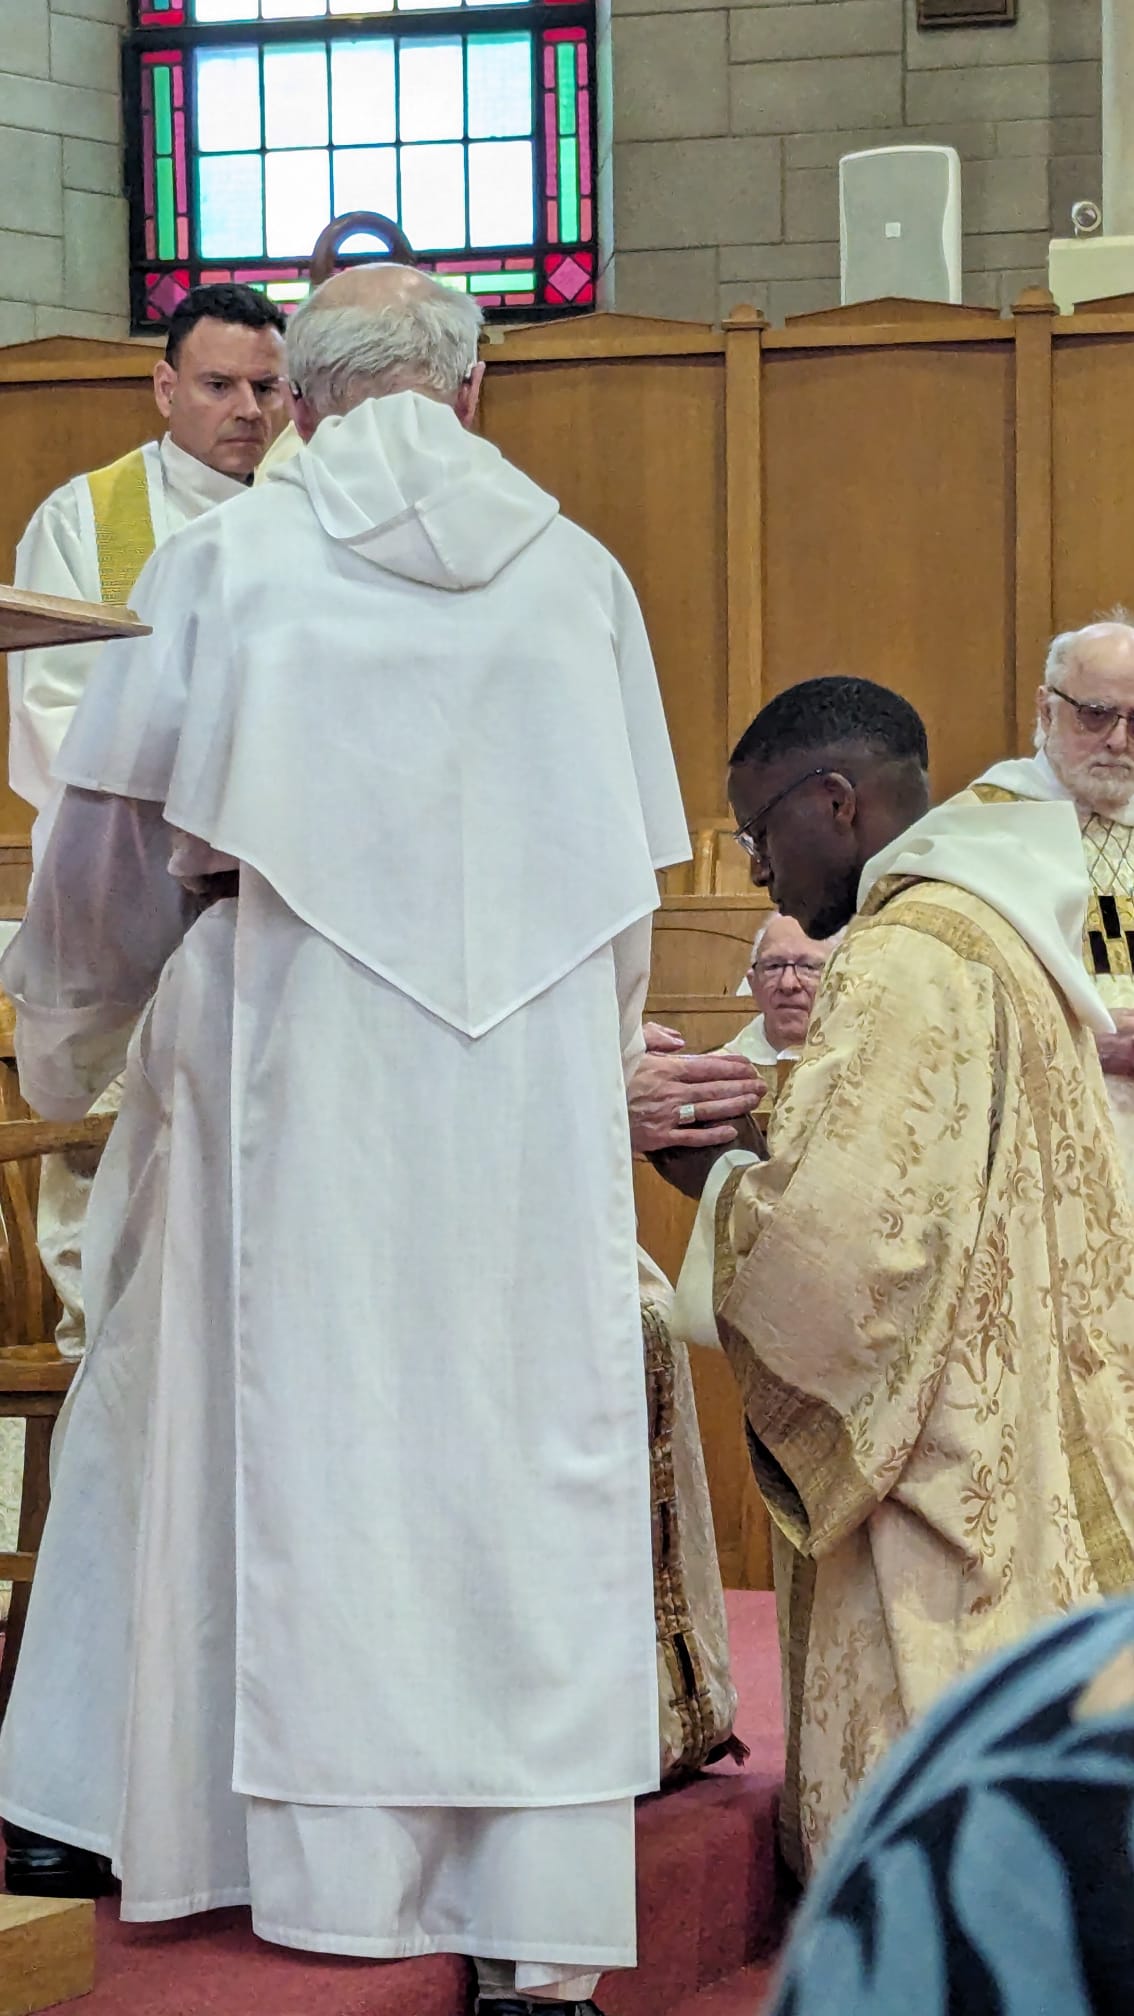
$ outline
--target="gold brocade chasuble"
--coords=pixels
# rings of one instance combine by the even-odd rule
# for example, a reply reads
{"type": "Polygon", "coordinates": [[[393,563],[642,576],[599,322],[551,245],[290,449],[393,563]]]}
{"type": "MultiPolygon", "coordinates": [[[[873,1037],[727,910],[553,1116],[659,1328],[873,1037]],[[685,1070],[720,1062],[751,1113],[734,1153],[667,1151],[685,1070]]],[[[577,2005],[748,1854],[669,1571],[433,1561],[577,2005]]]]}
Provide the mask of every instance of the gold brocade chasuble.
{"type": "Polygon", "coordinates": [[[949,1682],[1053,1613],[1134,1584],[1134,1236],[1094,1042],[1018,932],[989,904],[946,881],[878,884],[822,983],[805,1052],[772,1116],[768,1162],[732,1171],[719,1195],[714,1296],[721,1338],[744,1394],[754,1466],[772,1521],[788,1727],[785,1850],[803,1874],[874,1763],[949,1682]]]}

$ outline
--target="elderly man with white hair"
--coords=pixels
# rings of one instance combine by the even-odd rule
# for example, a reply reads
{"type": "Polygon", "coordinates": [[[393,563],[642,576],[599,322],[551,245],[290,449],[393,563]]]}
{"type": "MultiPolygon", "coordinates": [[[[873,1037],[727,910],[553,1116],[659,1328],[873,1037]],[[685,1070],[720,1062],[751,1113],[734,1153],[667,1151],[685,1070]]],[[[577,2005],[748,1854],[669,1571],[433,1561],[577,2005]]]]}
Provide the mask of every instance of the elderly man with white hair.
{"type": "Polygon", "coordinates": [[[1134,641],[1134,622],[1124,610],[1110,618],[1054,638],[1037,698],[1036,755],[993,765],[975,784],[976,793],[987,800],[1071,800],[1077,812],[1091,892],[1084,942],[1084,961],[1116,1023],[1116,1034],[1096,1038],[1128,1182],[1134,1195],[1134,641]]]}
{"type": "Polygon", "coordinates": [[[722,1048],[725,1054],[744,1056],[759,1069],[794,1061],[803,1047],[817,990],[825,967],[839,939],[811,940],[796,920],[774,911],[756,933],[750,965],[743,984],[756,1003],[758,1014],[722,1048]]]}
{"type": "Polygon", "coordinates": [[[25,1092],[43,1114],[80,1113],[122,1064],[122,1040],[157,987],[128,1059],[122,1115],[94,1186],[88,1245],[89,1354],[74,1398],[0,1755],[0,1809],[15,1825],[23,1888],[53,1840],[112,1862],[127,1919],[155,1920],[244,1902],[260,1935],[285,1945],[378,1958],[456,1951],[480,1961],[479,2004],[501,2016],[589,2010],[599,1971],[635,1962],[634,1796],[658,1784],[658,1715],[646,1413],[625,1083],[639,1055],[657,869],[687,854],[688,838],[654,670],[634,592],[614,560],[470,427],[481,381],[475,304],[415,272],[374,268],[338,275],[296,312],[287,343],[302,450],[267,483],[173,538],[149,563],[135,600],[154,637],[101,658],[57,766],[66,789],[22,931],[4,961],[25,1092]]]}

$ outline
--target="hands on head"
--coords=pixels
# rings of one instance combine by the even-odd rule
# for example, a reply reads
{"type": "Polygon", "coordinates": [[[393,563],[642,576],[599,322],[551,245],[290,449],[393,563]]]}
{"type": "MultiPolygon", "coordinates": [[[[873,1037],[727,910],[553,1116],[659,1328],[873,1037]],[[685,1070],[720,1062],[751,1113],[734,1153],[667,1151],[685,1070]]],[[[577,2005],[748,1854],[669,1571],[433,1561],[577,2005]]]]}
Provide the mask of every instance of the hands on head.
{"type": "Polygon", "coordinates": [[[693,1056],[684,1054],[683,1040],[677,1033],[652,1023],[645,1025],[647,1051],[634,1072],[627,1092],[633,1153],[645,1155],[672,1149],[688,1150],[727,1147],[737,1138],[737,1122],[757,1108],[766,1087],[746,1058],[730,1055],[693,1056]]]}

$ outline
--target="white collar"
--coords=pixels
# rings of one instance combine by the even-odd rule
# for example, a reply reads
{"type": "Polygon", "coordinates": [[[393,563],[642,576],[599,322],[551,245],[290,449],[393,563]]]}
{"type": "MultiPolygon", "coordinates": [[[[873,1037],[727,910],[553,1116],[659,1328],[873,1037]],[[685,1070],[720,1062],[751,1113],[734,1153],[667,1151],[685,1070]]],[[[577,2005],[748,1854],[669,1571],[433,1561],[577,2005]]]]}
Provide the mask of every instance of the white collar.
{"type": "Polygon", "coordinates": [[[775,1050],[767,1035],[765,1014],[761,1013],[746,1025],[735,1040],[744,1044],[745,1055],[753,1062],[767,1064],[796,1061],[801,1053],[798,1048],[775,1050]]]}
{"type": "Polygon", "coordinates": [[[985,803],[968,791],[929,812],[865,865],[859,889],[859,909],[878,882],[892,876],[943,882],[967,891],[991,906],[1021,935],[1065,998],[1074,1015],[1096,1034],[1112,1033],[1114,1024],[1083,964],[1082,940],[1090,891],[1077,821],[1070,801],[985,803]]]}
{"type": "Polygon", "coordinates": [[[161,438],[158,450],[165,482],[182,503],[192,507],[192,515],[196,516],[215,505],[243,493],[247,486],[242,479],[232,477],[214,469],[180,447],[168,433],[161,438]]]}

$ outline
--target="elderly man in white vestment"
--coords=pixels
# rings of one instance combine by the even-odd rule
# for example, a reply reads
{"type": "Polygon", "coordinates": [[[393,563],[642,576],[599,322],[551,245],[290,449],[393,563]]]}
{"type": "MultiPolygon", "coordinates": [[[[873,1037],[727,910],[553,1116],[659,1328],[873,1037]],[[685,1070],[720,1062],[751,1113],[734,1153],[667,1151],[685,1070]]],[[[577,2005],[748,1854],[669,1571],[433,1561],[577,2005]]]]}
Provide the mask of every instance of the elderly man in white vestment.
{"type": "Polygon", "coordinates": [[[1128,1186],[1134,1196],[1134,624],[1122,611],[1115,618],[1056,636],[1050,648],[1038,700],[1035,756],[996,764],[976,782],[976,793],[986,800],[1071,800],[1077,814],[1091,893],[1083,944],[1084,962],[1114,1018],[1116,1033],[1098,1038],[1098,1047],[1128,1186]]]}
{"type": "Polygon", "coordinates": [[[0,973],[16,1003],[23,1086],[44,1114],[80,1113],[122,1063],[121,1042],[158,986],[129,1052],[122,1115],[94,1186],[85,1261],[91,1344],[75,1393],[0,1757],[0,1809],[11,1823],[112,1861],[127,1919],[149,1920],[247,1902],[260,1935],[286,1945],[379,1958],[449,1951],[477,1958],[483,2007],[587,2009],[600,1971],[635,1962],[634,1797],[658,1783],[658,1717],[645,1402],[625,1081],[639,1055],[657,871],[689,847],[654,669],[635,596],[614,560],[468,426],[479,394],[476,305],[420,275],[389,268],[338,275],[295,313],[288,356],[305,449],[264,486],[177,536],[149,565],[134,604],[161,632],[102,658],[57,766],[67,788],[23,928],[0,973]]]}

